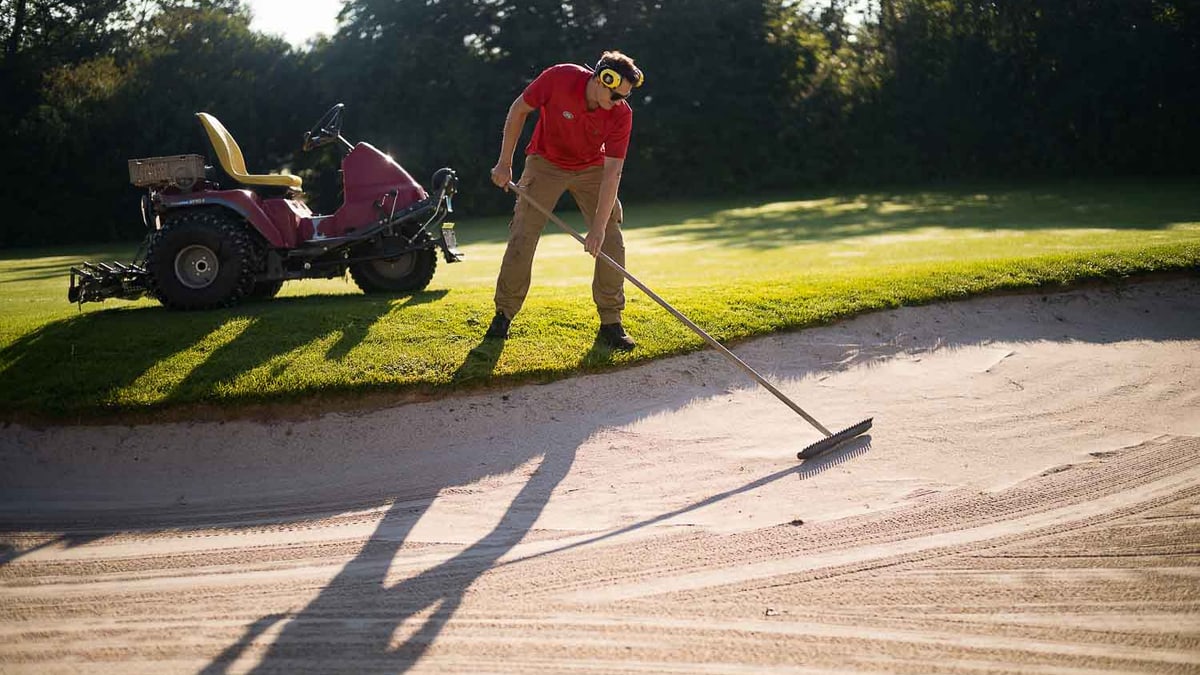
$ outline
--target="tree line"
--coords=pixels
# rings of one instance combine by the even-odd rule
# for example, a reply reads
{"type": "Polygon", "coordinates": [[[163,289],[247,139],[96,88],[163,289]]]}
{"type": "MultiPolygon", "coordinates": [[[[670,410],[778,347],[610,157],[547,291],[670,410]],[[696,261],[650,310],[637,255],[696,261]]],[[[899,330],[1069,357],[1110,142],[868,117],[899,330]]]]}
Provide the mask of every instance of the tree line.
{"type": "Polygon", "coordinates": [[[0,228],[0,247],[133,240],[144,234],[136,206],[141,193],[127,183],[127,159],[195,152],[216,161],[193,113],[210,111],[232,131],[254,172],[285,169],[300,174],[315,210],[328,212],[338,205],[337,150],[300,153],[300,137],[332,103],[346,103],[345,136],[384,148],[423,183],[442,165],[456,168],[463,184],[456,206],[467,215],[493,214],[511,208],[511,199],[490,185],[488,171],[496,159],[505,111],[524,86],[544,68],[559,62],[591,63],[606,49],[618,48],[636,58],[648,77],[633,97],[634,131],[621,192],[625,200],[743,196],[766,191],[953,180],[1195,174],[1200,142],[1200,2],[1192,0],[345,0],[336,32],[299,49],[250,29],[250,11],[240,0],[0,0],[0,149],[5,159],[0,191],[7,212],[0,228]]]}

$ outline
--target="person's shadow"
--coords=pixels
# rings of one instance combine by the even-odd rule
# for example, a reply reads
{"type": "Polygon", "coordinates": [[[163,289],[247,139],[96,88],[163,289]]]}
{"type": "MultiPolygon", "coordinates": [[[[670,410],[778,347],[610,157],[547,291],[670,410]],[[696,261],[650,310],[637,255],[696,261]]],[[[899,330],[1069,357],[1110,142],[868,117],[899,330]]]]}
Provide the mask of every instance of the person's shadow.
{"type": "MultiPolygon", "coordinates": [[[[391,586],[385,586],[390,566],[426,507],[400,503],[389,510],[363,548],[300,613],[287,623],[252,673],[293,672],[315,669],[324,672],[403,671],[420,659],[459,607],[468,588],[526,535],[543,511],[553,490],[564,479],[574,460],[575,448],[560,446],[545,450],[540,464],[490,533],[448,560],[391,586]],[[415,630],[400,640],[394,636],[407,623],[415,624],[415,630]],[[339,639],[330,639],[330,631],[339,633],[339,639]],[[345,626],[352,618],[353,628],[345,626]]],[[[277,617],[266,617],[272,620],[219,656],[203,673],[220,673],[277,617]]]]}
{"type": "MultiPolygon", "coordinates": [[[[499,452],[489,460],[512,468],[531,457],[541,460],[491,532],[444,562],[388,586],[389,570],[432,500],[397,501],[386,513],[361,550],[351,559],[308,605],[290,619],[274,613],[254,622],[237,642],[229,646],[201,672],[206,675],[223,673],[276,623],[287,621],[251,673],[292,672],[314,669],[321,672],[403,672],[419,661],[460,607],[467,590],[483,574],[492,568],[526,536],[544,511],[552,493],[568,474],[579,447],[593,430],[578,425],[588,415],[582,414],[545,435],[542,447],[519,447],[516,453],[499,452]]],[[[504,341],[484,339],[469,353],[452,377],[455,381],[468,383],[490,377],[504,349],[504,341]]],[[[440,485],[426,486],[435,494],[439,486],[465,484],[479,477],[479,470],[464,466],[454,477],[442,477],[440,485]]],[[[597,342],[581,359],[592,366],[611,359],[611,350],[597,342]]],[[[664,407],[682,405],[690,396],[684,393],[675,400],[659,402],[664,407]]],[[[468,449],[461,459],[476,451],[468,449]]],[[[605,424],[619,423],[607,418],[605,424]]]]}
{"type": "MultiPolygon", "coordinates": [[[[419,661],[457,612],[469,587],[484,573],[495,568],[589,545],[671,519],[793,475],[805,480],[870,451],[870,435],[846,443],[818,457],[678,509],[584,540],[503,563],[499,560],[523,539],[543,512],[556,486],[564,479],[575,459],[575,449],[562,446],[544,452],[542,461],[491,532],[450,559],[391,586],[385,586],[391,564],[427,507],[397,504],[383,518],[364,547],[312,601],[282,629],[252,673],[293,672],[316,667],[320,672],[403,672],[419,661]],[[410,628],[397,639],[399,628],[410,628]]],[[[228,666],[283,615],[273,613],[252,624],[241,639],[218,656],[200,675],[216,675],[227,672],[228,666]]]]}
{"type": "Polygon", "coordinates": [[[451,381],[457,383],[480,382],[485,380],[491,376],[503,350],[504,344],[502,340],[484,337],[478,345],[471,349],[461,365],[454,372],[451,377],[451,381]]]}
{"type": "MultiPolygon", "coordinates": [[[[541,457],[540,463],[490,532],[449,559],[390,586],[387,581],[391,566],[433,500],[400,501],[392,505],[358,554],[346,564],[306,607],[289,620],[278,614],[263,617],[201,672],[206,675],[223,673],[272,626],[283,619],[286,623],[251,673],[290,672],[316,669],[322,672],[403,672],[419,660],[458,610],[470,585],[522,540],[541,515],[557,485],[564,479],[574,462],[580,439],[577,431],[568,431],[565,437],[557,433],[544,447],[522,448],[517,457],[508,459],[509,464],[524,457],[541,457]]],[[[503,350],[503,341],[485,339],[470,352],[453,377],[458,382],[489,377],[503,350]]],[[[445,482],[449,485],[469,482],[473,469],[464,469],[461,475],[445,482]]]]}

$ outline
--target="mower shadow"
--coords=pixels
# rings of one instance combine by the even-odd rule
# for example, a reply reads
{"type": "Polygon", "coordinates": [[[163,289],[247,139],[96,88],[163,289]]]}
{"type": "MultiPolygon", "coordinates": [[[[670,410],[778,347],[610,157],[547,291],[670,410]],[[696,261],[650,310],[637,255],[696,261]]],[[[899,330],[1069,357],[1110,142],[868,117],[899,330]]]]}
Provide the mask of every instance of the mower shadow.
{"type": "Polygon", "coordinates": [[[90,409],[104,409],[114,395],[145,377],[155,377],[159,400],[183,399],[201,401],[211,397],[222,383],[277,361],[281,366],[289,353],[318,340],[331,340],[324,357],[332,361],[342,360],[364,339],[373,325],[388,314],[442,299],[449,291],[437,290],[402,296],[316,295],[247,302],[233,309],[198,312],[170,312],[158,306],[108,309],[81,314],[51,323],[19,338],[0,351],[0,373],[7,385],[0,397],[0,408],[37,411],[60,416],[70,411],[55,408],[55,402],[43,400],[45,391],[73,391],[79,401],[90,409]],[[196,349],[206,342],[216,344],[204,350],[203,361],[172,383],[154,369],[159,364],[196,349]]]}
{"type": "Polygon", "coordinates": [[[6,275],[2,283],[31,282],[55,278],[63,280],[63,300],[67,299],[65,290],[68,286],[70,275],[70,265],[62,262],[54,262],[52,263],[20,265],[14,268],[10,273],[6,275]]]}
{"type": "Polygon", "coordinates": [[[31,410],[60,416],[69,411],[57,406],[57,400],[44,400],[43,391],[70,391],[82,393],[88,404],[102,410],[109,394],[131,384],[155,365],[180,349],[194,346],[229,320],[230,312],[208,312],[171,315],[168,321],[159,322],[154,319],[167,316],[161,307],[146,308],[117,308],[81,314],[50,323],[22,336],[0,350],[0,375],[7,384],[0,396],[0,407],[16,410],[31,410]]]}
{"type": "Polygon", "coordinates": [[[65,299],[70,267],[80,265],[83,261],[98,262],[117,261],[127,263],[135,260],[138,244],[122,245],[75,249],[53,248],[16,249],[0,252],[0,260],[6,271],[0,281],[0,289],[11,283],[37,281],[58,277],[63,283],[63,299],[65,299]]]}
{"type": "Polygon", "coordinates": [[[277,377],[287,364],[286,355],[316,341],[337,338],[326,350],[325,357],[327,361],[343,360],[367,335],[372,326],[388,314],[422,304],[435,302],[448,294],[444,289],[404,296],[400,299],[378,296],[347,296],[279,298],[245,307],[258,310],[241,318],[250,318],[249,325],[234,338],[212,352],[208,358],[177,385],[172,394],[188,399],[203,399],[215,388],[259,367],[276,362],[270,373],[271,378],[277,377]],[[304,307],[303,320],[297,320],[296,306],[304,307]],[[320,311],[332,303],[336,303],[337,311],[320,311]],[[288,330],[280,330],[285,323],[288,330]]]}

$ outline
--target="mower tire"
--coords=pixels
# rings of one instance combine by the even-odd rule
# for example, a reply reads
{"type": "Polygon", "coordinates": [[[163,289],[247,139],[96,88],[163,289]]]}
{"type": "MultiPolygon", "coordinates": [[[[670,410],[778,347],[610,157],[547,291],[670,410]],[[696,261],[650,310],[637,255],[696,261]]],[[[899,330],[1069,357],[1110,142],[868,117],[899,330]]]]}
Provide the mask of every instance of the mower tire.
{"type": "Polygon", "coordinates": [[[233,305],[254,288],[254,246],[245,221],[232,212],[221,208],[188,209],[171,214],[160,229],[151,236],[146,256],[150,291],[166,307],[179,310],[201,310],[233,305]]]}
{"type": "Polygon", "coordinates": [[[350,266],[350,273],[356,284],[365,293],[410,293],[420,291],[428,286],[436,269],[437,263],[436,251],[432,248],[402,254],[398,258],[374,260],[354,264],[350,266]]]}

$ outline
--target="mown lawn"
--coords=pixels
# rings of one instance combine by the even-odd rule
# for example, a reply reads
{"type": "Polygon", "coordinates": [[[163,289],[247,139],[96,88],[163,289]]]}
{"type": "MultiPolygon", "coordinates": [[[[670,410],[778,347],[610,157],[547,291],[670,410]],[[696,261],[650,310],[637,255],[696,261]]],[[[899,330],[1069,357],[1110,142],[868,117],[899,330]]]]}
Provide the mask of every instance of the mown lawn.
{"type": "MultiPolygon", "coordinates": [[[[129,259],[137,246],[9,251],[0,256],[0,418],[101,419],[208,404],[234,415],[252,402],[341,402],[363,393],[431,394],[478,386],[557,378],[699,349],[704,343],[637,289],[627,286],[626,326],[640,343],[633,354],[614,353],[593,343],[597,320],[590,298],[591,261],[576,242],[549,225],[535,263],[533,291],[506,344],[481,340],[493,311],[491,296],[506,233],[506,218],[459,220],[457,231],[468,261],[440,267],[427,291],[408,297],[363,296],[348,280],[289,282],[278,299],[218,311],[183,313],[166,311],[152,301],[112,301],[78,307],[66,302],[67,268],[82,259],[129,259]]],[[[1042,186],[785,195],[737,202],[693,202],[626,205],[628,266],[637,277],[722,341],[825,323],[861,312],[1007,289],[1037,288],[1149,273],[1200,269],[1200,184],[1194,181],[1126,181],[1042,186]]],[[[582,221],[567,198],[558,210],[579,228],[582,221]]]]}

